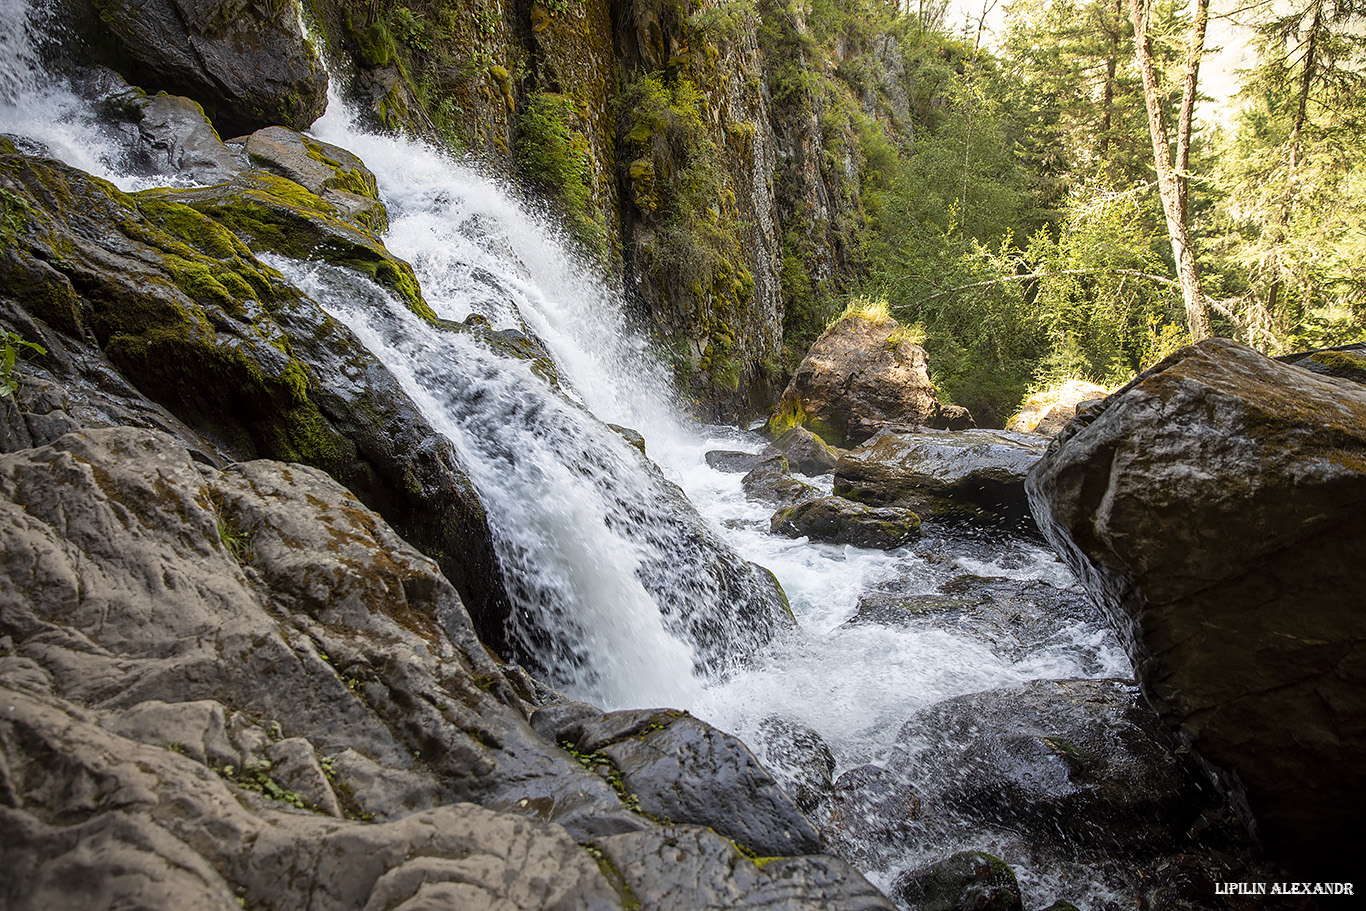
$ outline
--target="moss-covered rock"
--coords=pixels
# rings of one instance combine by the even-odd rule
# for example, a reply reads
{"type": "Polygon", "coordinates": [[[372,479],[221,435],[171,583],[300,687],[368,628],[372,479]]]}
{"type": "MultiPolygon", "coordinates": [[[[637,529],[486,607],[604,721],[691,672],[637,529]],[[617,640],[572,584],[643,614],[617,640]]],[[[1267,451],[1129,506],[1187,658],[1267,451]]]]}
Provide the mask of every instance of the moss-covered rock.
{"type": "Polygon", "coordinates": [[[277,253],[297,259],[318,260],[362,272],[402,297],[411,310],[429,321],[436,318],[423,298],[421,289],[410,265],[389,253],[375,234],[344,216],[333,204],[294,181],[263,170],[246,171],[225,184],[189,190],[159,189],[145,191],[138,197],[155,205],[175,205],[192,208],[232,231],[256,251],[277,253]]]}
{"type": "Polygon", "coordinates": [[[864,441],[882,424],[893,422],[922,426],[937,420],[943,411],[929,377],[925,351],[911,340],[884,308],[880,310],[851,309],[824,332],[802,361],[768,421],[767,432],[775,438],[796,426],[805,426],[834,446],[846,446],[864,441]]]}
{"type": "MultiPolygon", "coordinates": [[[[70,381],[72,390],[91,388],[83,375],[117,369],[134,387],[119,394],[158,403],[200,435],[190,445],[224,461],[268,457],[313,465],[335,476],[421,548],[437,557],[477,618],[504,615],[506,597],[483,510],[449,443],[433,430],[390,373],[372,357],[356,337],[254,256],[235,232],[163,191],[127,195],[111,185],[57,162],[0,154],[0,198],[4,203],[0,291],[8,312],[52,352],[43,362],[54,380],[70,381]]],[[[289,207],[260,190],[259,210],[307,221],[307,207],[289,207]]],[[[257,172],[267,186],[287,185],[313,208],[326,205],[293,182],[257,172]]],[[[345,229],[347,238],[363,234],[334,217],[315,237],[345,229]]],[[[121,414],[150,414],[153,409],[131,401],[121,414]]],[[[149,424],[175,431],[170,417],[149,424]]],[[[86,416],[110,411],[96,401],[86,416]]],[[[96,399],[115,387],[105,382],[96,399]]]]}
{"type": "Polygon", "coordinates": [[[907,544],[920,534],[920,518],[909,510],[896,507],[870,507],[839,497],[822,497],[780,509],[771,517],[770,532],[793,538],[805,536],[815,541],[878,549],[891,549],[907,544]]]}
{"type": "Polygon", "coordinates": [[[299,184],[334,207],[342,218],[361,228],[380,236],[388,227],[387,211],[380,201],[376,178],[359,157],[341,147],[320,141],[284,127],[269,127],[252,134],[242,142],[242,149],[251,165],[278,175],[299,184]]]}

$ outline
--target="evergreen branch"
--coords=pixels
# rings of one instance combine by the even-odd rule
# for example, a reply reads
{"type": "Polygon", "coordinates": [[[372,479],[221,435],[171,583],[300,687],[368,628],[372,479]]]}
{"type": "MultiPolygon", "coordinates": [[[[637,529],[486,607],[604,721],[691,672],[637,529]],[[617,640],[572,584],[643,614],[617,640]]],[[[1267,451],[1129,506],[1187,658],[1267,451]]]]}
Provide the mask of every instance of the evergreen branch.
{"type": "Polygon", "coordinates": [[[923,297],[921,301],[927,301],[968,290],[1011,282],[1045,278],[1064,275],[1111,274],[1145,279],[1179,289],[1181,284],[1177,281],[1163,276],[1127,269],[1098,269],[1068,269],[1049,272],[1039,272],[1013,275],[981,282],[977,282],[948,289],[923,297]]]}

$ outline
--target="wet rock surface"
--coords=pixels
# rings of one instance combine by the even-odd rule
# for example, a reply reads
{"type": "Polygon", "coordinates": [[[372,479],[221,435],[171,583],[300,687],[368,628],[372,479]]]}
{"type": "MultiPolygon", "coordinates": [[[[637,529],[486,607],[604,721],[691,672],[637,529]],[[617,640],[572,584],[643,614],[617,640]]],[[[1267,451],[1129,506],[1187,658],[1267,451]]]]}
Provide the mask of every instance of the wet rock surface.
{"type": "Polygon", "coordinates": [[[128,900],[142,907],[236,907],[247,904],[350,908],[421,900],[477,908],[621,908],[630,891],[660,896],[658,907],[829,907],[889,907],[866,881],[833,857],[796,858],[759,867],[719,836],[693,827],[661,828],[627,806],[626,794],[683,818],[692,814],[769,852],[819,850],[819,837],[742,743],[680,713],[603,713],[578,703],[537,726],[558,735],[577,724],[585,746],[613,756],[625,793],[528,724],[518,676],[489,657],[456,593],[433,562],[421,556],[324,473],[302,466],[255,460],[221,470],[196,463],[169,436],[120,427],[67,434],[52,445],[0,456],[0,690],[8,710],[0,716],[0,861],[33,873],[0,882],[6,908],[84,907],[128,900]],[[614,879],[576,842],[595,838],[622,873],[614,879]]]}
{"type": "Polygon", "coordinates": [[[115,69],[128,81],[148,89],[192,97],[201,104],[222,135],[235,136],[277,124],[305,130],[326,108],[327,77],[320,60],[302,33],[296,13],[290,4],[265,4],[234,0],[104,0],[100,2],[65,0],[63,4],[85,41],[84,52],[115,69]]]}
{"type": "Polygon", "coordinates": [[[896,882],[892,890],[899,900],[917,911],[1021,911],[1022,905],[1019,886],[1011,869],[999,859],[983,852],[972,851],[959,853],[927,867],[904,874],[896,882]]]}
{"type": "Polygon", "coordinates": [[[1021,687],[959,697],[935,704],[906,723],[898,737],[909,755],[896,766],[904,771],[913,768],[922,793],[930,800],[1050,842],[1108,846],[1155,853],[1180,847],[1196,818],[1223,803],[1196,761],[1183,750],[1155,713],[1143,703],[1133,682],[1117,680],[1034,681],[1021,687]]]}
{"type": "Polygon", "coordinates": [[[958,517],[1027,527],[1032,525],[1024,489],[1025,476],[1043,453],[1047,441],[1034,435],[976,429],[959,431],[929,431],[913,433],[884,432],[842,456],[835,470],[835,494],[874,505],[900,505],[923,510],[927,516],[958,517]]]}
{"type": "Polygon", "coordinates": [[[1362,804],[1352,785],[1366,756],[1366,679],[1361,658],[1366,631],[1358,585],[1366,550],[1366,396],[1360,385],[1277,363],[1229,341],[1213,340],[1181,350],[1069,426],[1029,477],[1029,493],[1040,526],[1097,599],[1109,608],[1135,659],[1140,681],[1165,719],[1184,734],[1204,757],[1240,779],[1262,836],[1283,858],[1303,866],[1332,865],[1357,850],[1362,804]]]}
{"type": "Polygon", "coordinates": [[[763,502],[786,506],[802,503],[820,497],[820,491],[804,482],[792,477],[786,457],[779,455],[772,455],[765,458],[746,473],[742,479],[742,487],[749,497],[763,502]]]}
{"type": "Polygon", "coordinates": [[[840,452],[829,445],[817,435],[803,427],[793,427],[776,439],[771,448],[781,453],[787,458],[789,465],[793,470],[809,476],[823,475],[833,472],[840,456],[840,452]]]}

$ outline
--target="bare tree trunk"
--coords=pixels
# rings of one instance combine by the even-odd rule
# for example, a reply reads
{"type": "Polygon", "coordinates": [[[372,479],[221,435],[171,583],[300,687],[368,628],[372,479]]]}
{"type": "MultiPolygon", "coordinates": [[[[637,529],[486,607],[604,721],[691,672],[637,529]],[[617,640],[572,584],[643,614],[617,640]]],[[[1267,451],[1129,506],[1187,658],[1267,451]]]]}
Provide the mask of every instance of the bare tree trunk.
{"type": "Polygon", "coordinates": [[[1169,147],[1169,136],[1162,105],[1162,94],[1153,60],[1148,25],[1148,10],[1143,0],[1128,0],[1135,33],[1135,57],[1142,79],[1159,189],[1174,254],[1191,336],[1197,341],[1210,337],[1211,333],[1208,311],[1190,238],[1187,201],[1189,148],[1200,62],[1204,49],[1209,0],[1197,0],[1195,17],[1189,34],[1174,162],[1169,147]]]}

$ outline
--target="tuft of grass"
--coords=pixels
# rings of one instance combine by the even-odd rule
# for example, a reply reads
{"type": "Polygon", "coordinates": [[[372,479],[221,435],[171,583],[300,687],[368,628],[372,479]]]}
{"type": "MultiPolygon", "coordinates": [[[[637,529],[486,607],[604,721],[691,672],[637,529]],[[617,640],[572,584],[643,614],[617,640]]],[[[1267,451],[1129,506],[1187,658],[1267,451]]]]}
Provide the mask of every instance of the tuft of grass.
{"type": "Polygon", "coordinates": [[[840,316],[841,319],[850,316],[858,316],[872,321],[879,322],[890,319],[891,317],[889,304],[885,298],[853,297],[840,316]]]}

